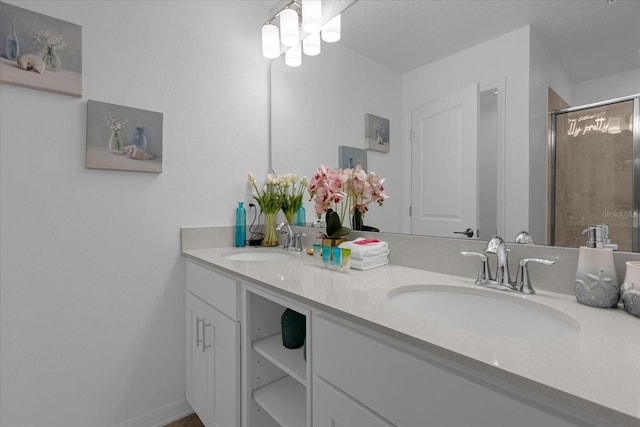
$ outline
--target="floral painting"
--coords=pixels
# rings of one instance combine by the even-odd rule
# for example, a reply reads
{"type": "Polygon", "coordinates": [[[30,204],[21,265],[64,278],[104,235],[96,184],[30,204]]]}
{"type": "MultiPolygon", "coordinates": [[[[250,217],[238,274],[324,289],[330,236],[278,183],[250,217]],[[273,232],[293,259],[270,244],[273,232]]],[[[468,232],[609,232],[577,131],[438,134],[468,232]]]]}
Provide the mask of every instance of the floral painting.
{"type": "Polygon", "coordinates": [[[0,4],[0,82],[15,85],[80,97],[82,96],[82,63],[81,26],[64,21],[2,2],[0,4]]]}
{"type": "Polygon", "coordinates": [[[93,169],[100,169],[162,173],[163,125],[163,113],[156,112],[90,100],[87,104],[87,129],[86,160],[85,167],[93,169]]]}

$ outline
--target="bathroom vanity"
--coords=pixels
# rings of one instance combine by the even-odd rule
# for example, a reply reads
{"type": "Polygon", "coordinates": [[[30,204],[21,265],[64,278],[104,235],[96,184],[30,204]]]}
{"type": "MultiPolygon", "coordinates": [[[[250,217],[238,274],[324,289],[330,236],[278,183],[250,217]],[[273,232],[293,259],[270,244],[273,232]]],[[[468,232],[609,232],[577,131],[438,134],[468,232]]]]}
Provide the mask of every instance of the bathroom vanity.
{"type": "Polygon", "coordinates": [[[411,426],[638,426],[640,422],[640,320],[621,310],[599,310],[578,304],[573,296],[539,289],[536,295],[511,294],[475,286],[471,278],[394,265],[367,271],[338,272],[320,268],[307,253],[286,252],[280,249],[217,247],[205,244],[185,245],[183,229],[183,254],[186,264],[186,297],[187,399],[206,425],[255,427],[262,426],[411,426]],[[427,318],[392,302],[394,294],[417,290],[441,293],[451,300],[451,310],[456,310],[456,296],[503,304],[516,304],[567,324],[568,328],[540,328],[512,315],[496,313],[483,325],[452,322],[445,317],[427,318]],[[282,345],[280,317],[287,307],[306,316],[306,347],[289,351],[282,345]],[[513,328],[491,328],[491,322],[496,320],[513,328]]]}

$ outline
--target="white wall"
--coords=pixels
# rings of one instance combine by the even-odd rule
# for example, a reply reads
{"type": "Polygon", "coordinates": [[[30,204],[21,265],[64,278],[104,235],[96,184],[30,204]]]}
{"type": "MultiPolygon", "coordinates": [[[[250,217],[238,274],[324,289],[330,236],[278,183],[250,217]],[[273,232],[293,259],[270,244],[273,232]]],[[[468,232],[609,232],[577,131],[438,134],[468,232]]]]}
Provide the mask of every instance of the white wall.
{"type": "Polygon", "coordinates": [[[571,105],[576,106],[584,105],[626,96],[640,94],[640,67],[633,70],[575,84],[573,89],[575,94],[574,101],[571,105]]]}
{"type": "Polygon", "coordinates": [[[0,85],[0,315],[0,426],[115,426],[149,414],[184,410],[184,278],[179,242],[180,225],[230,225],[237,200],[243,199],[247,171],[265,172],[267,161],[267,60],[261,57],[260,30],[272,2],[264,1],[156,2],[144,1],[10,1],[17,5],[83,26],[83,98],[76,98],[6,85],[0,85]],[[84,168],[86,99],[164,112],[164,174],[88,170],[84,168]]]}
{"type": "MultiPolygon", "coordinates": [[[[517,232],[528,227],[529,147],[529,26],[517,30],[435,62],[416,69],[404,74],[402,82],[403,96],[403,122],[408,123],[411,111],[429,101],[437,99],[476,82],[491,83],[504,79],[506,83],[506,125],[505,129],[506,151],[504,160],[506,205],[505,214],[504,238],[514,238],[517,232]]],[[[405,178],[405,198],[410,201],[410,178],[407,174],[405,178]]]]}
{"type": "MultiPolygon", "coordinates": [[[[322,163],[329,167],[338,167],[338,145],[365,149],[365,112],[390,119],[390,153],[367,151],[368,169],[385,178],[385,189],[390,198],[382,209],[373,203],[364,219],[364,224],[374,226],[388,232],[400,232],[402,225],[402,162],[404,153],[401,138],[401,75],[337,43],[333,44],[323,43],[322,53],[315,57],[304,56],[301,68],[287,67],[281,57],[272,63],[272,107],[273,127],[272,131],[274,168],[278,174],[292,172],[311,177],[322,163]]],[[[315,220],[315,211],[311,202],[305,197],[307,221],[315,220]]]]}
{"type": "Polygon", "coordinates": [[[547,229],[548,175],[548,90],[549,86],[564,99],[568,102],[573,98],[573,84],[566,72],[544,44],[541,39],[535,32],[531,30],[530,49],[531,60],[530,67],[530,151],[529,164],[530,172],[529,213],[529,227],[522,229],[528,231],[537,244],[546,244],[547,229]]]}
{"type": "Polygon", "coordinates": [[[497,234],[497,193],[495,189],[497,188],[498,130],[497,96],[492,92],[481,94],[478,127],[478,148],[477,152],[478,158],[478,188],[481,195],[478,199],[478,238],[482,240],[489,240],[497,234]]]}

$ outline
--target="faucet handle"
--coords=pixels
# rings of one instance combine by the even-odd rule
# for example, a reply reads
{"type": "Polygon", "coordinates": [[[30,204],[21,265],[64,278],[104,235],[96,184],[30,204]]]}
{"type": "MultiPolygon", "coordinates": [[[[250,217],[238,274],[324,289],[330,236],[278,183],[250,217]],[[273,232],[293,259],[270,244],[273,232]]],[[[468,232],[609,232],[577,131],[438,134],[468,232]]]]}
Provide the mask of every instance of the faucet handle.
{"type": "Polygon", "coordinates": [[[483,254],[478,252],[474,252],[462,251],[460,255],[467,256],[476,256],[480,258],[481,262],[481,267],[478,273],[475,283],[480,284],[492,280],[489,264],[488,257],[483,254]]]}
{"type": "Polygon", "coordinates": [[[302,244],[302,237],[306,237],[306,233],[305,233],[298,232],[294,234],[293,239],[293,246],[297,252],[301,252],[304,250],[302,244]]]}
{"type": "Polygon", "coordinates": [[[526,258],[519,261],[519,269],[517,274],[515,286],[517,290],[523,293],[528,294],[535,294],[535,291],[532,285],[531,280],[529,275],[528,264],[529,262],[533,262],[538,263],[544,265],[552,265],[556,263],[550,260],[535,258],[526,258]]]}

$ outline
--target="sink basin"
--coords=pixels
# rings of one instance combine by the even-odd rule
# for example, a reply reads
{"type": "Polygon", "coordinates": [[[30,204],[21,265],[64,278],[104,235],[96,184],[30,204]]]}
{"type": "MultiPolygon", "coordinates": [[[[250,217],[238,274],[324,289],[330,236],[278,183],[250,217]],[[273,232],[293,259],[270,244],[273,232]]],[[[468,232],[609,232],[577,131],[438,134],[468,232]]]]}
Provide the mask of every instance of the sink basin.
{"type": "Polygon", "coordinates": [[[531,301],[520,295],[510,295],[498,291],[435,285],[424,285],[400,288],[392,291],[389,295],[390,302],[401,309],[426,319],[453,327],[475,331],[483,334],[525,338],[541,338],[565,336],[575,334],[580,330],[579,324],[572,318],[559,311],[531,301]]]}
{"type": "Polygon", "coordinates": [[[246,250],[241,250],[224,254],[223,257],[228,260],[252,262],[274,261],[289,258],[290,255],[286,252],[282,250],[272,249],[273,250],[257,249],[250,249],[246,250]]]}

